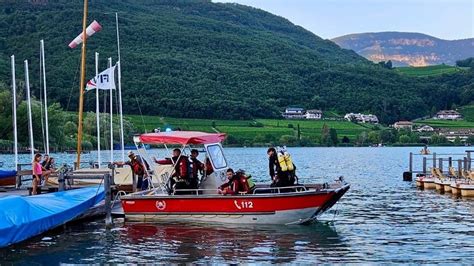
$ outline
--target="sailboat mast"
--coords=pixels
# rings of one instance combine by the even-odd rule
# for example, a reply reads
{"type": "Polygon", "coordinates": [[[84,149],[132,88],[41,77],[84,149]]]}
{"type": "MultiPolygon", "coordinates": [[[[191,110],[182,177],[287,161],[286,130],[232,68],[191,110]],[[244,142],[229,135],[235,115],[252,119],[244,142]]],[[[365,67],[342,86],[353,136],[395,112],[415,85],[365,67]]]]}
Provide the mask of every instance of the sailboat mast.
{"type": "MultiPolygon", "coordinates": [[[[114,152],[113,141],[113,90],[110,90],[110,131],[110,161],[111,163],[114,161],[113,150],[114,152]]],[[[112,58],[108,58],[108,66],[109,68],[112,67],[112,58]]]]}
{"type": "Polygon", "coordinates": [[[118,70],[118,83],[119,109],[120,131],[121,151],[122,161],[125,161],[124,140],[123,116],[122,107],[121,83],[121,64],[120,49],[119,34],[118,19],[118,15],[119,14],[115,13],[116,17],[116,30],[117,40],[118,60],[117,64],[118,70]]]}
{"type": "Polygon", "coordinates": [[[81,56],[81,71],[79,103],[78,125],[77,148],[77,155],[76,166],[78,170],[80,168],[81,156],[82,143],[83,117],[83,112],[84,92],[85,74],[86,46],[87,35],[86,30],[88,6],[88,0],[84,0],[83,20],[83,24],[82,39],[83,37],[81,56]]]}
{"type": "MultiPolygon", "coordinates": [[[[98,165],[100,169],[101,163],[100,144],[100,119],[99,100],[99,90],[97,86],[96,89],[96,117],[97,137],[97,151],[98,157],[97,155],[98,165]]],[[[98,76],[99,58],[99,54],[97,51],[95,54],[95,67],[96,77],[98,76]]]]}
{"type": "Polygon", "coordinates": [[[27,100],[28,118],[28,122],[29,136],[30,142],[31,160],[33,163],[34,157],[34,143],[33,134],[32,117],[30,88],[29,77],[28,64],[28,60],[24,60],[25,72],[25,80],[26,86],[27,100]]]}
{"type": "Polygon", "coordinates": [[[45,119],[45,130],[46,136],[45,134],[46,142],[46,154],[50,154],[49,141],[49,135],[48,118],[48,114],[47,95],[46,81],[45,66],[44,46],[44,40],[40,40],[41,47],[41,51],[42,71],[43,83],[44,99],[45,119]]]}
{"type": "Polygon", "coordinates": [[[15,57],[13,54],[11,57],[12,77],[12,94],[13,98],[12,100],[13,118],[13,122],[14,152],[15,169],[18,169],[18,147],[17,126],[17,107],[16,86],[15,65],[15,57]]]}

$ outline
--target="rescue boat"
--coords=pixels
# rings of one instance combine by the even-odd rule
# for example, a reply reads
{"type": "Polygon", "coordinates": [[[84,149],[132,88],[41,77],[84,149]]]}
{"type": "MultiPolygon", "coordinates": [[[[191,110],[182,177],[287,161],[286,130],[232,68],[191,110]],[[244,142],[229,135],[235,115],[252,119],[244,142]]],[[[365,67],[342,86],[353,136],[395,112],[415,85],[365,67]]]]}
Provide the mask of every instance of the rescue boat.
{"type": "Polygon", "coordinates": [[[323,213],[331,208],[348,190],[350,185],[340,178],[331,183],[317,184],[299,184],[287,187],[272,187],[268,185],[258,184],[249,192],[236,195],[219,195],[217,187],[226,181],[225,171],[229,168],[221,143],[225,138],[225,134],[219,133],[208,133],[189,131],[176,131],[174,132],[167,132],[143,134],[135,137],[134,141],[141,156],[150,162],[146,152],[143,148],[143,144],[162,145],[168,150],[167,145],[181,145],[182,155],[190,147],[201,146],[212,166],[213,172],[202,178],[198,189],[184,189],[171,191],[167,186],[169,178],[174,170],[174,165],[164,167],[155,172],[150,172],[154,182],[158,181],[160,187],[155,187],[148,190],[129,194],[121,197],[122,206],[126,220],[137,221],[188,221],[212,223],[280,224],[304,224],[312,222],[323,213]]]}

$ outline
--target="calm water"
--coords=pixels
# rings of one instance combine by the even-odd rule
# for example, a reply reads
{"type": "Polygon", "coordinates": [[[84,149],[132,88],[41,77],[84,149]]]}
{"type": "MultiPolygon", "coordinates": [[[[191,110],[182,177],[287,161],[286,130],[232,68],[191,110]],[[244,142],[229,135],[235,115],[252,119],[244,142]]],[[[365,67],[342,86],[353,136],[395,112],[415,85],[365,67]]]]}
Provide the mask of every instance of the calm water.
{"type": "MultiPolygon", "coordinates": [[[[109,231],[105,230],[103,221],[99,220],[68,226],[6,249],[0,249],[0,258],[5,263],[31,264],[86,263],[161,263],[169,262],[180,263],[192,262],[203,263],[258,263],[262,262],[281,263],[347,262],[444,263],[472,263],[474,256],[474,200],[460,199],[430,191],[417,190],[414,183],[402,182],[402,172],[408,168],[408,152],[418,152],[420,148],[289,148],[298,167],[298,174],[302,182],[328,181],[342,174],[351,184],[351,189],[331,212],[322,216],[320,222],[309,226],[267,226],[263,227],[191,224],[136,224],[115,220],[115,227],[109,231]]],[[[229,148],[226,153],[232,167],[245,169],[260,181],[268,181],[265,148],[229,148]]],[[[466,148],[432,148],[431,150],[440,153],[452,152],[457,153],[463,152],[466,148]]],[[[73,160],[73,156],[60,155],[61,160],[73,160]]],[[[0,161],[11,161],[11,157],[1,156],[0,161]]],[[[96,154],[85,155],[87,161],[96,154]]]]}

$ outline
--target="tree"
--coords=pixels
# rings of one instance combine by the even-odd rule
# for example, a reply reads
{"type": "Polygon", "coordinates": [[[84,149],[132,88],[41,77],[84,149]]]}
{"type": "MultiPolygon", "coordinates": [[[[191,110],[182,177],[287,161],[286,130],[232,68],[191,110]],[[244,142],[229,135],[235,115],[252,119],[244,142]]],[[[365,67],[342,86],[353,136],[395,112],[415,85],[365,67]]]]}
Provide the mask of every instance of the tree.
{"type": "Polygon", "coordinates": [[[411,139],[410,136],[403,134],[405,135],[401,135],[399,138],[399,142],[405,144],[410,143],[411,139]]]}
{"type": "Polygon", "coordinates": [[[471,135],[467,138],[466,143],[473,145],[471,144],[474,144],[474,135],[471,135]]]}
{"type": "Polygon", "coordinates": [[[301,140],[301,136],[300,125],[298,122],[297,127],[297,139],[300,140],[301,140]]]}
{"type": "Polygon", "coordinates": [[[461,140],[459,136],[457,136],[454,141],[454,144],[457,145],[461,145],[462,144],[461,140]]]}
{"type": "Polygon", "coordinates": [[[330,135],[329,128],[325,122],[322,127],[321,133],[321,137],[320,144],[323,145],[328,146],[329,144],[330,139],[330,135]]]}
{"type": "Polygon", "coordinates": [[[393,143],[395,141],[395,137],[392,130],[383,130],[379,132],[380,140],[383,143],[393,143]]]}
{"type": "Polygon", "coordinates": [[[338,139],[337,130],[333,128],[330,128],[329,133],[331,142],[333,146],[337,146],[339,141],[338,139]]]}
{"type": "Polygon", "coordinates": [[[345,143],[346,144],[350,142],[350,139],[346,136],[345,135],[342,139],[342,143],[345,143]]]}
{"type": "Polygon", "coordinates": [[[379,132],[376,131],[372,131],[368,133],[368,141],[373,144],[379,144],[380,142],[380,136],[379,132]]]}

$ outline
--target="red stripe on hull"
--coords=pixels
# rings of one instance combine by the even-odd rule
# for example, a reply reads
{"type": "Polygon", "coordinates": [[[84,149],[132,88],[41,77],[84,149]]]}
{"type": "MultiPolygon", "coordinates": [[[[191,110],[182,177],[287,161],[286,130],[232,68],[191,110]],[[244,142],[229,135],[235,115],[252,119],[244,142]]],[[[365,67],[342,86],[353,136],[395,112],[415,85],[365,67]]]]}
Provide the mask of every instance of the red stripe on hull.
{"type": "Polygon", "coordinates": [[[335,192],[327,193],[301,193],[291,195],[257,196],[250,195],[246,196],[217,196],[213,197],[205,196],[153,196],[149,198],[144,197],[123,199],[122,204],[125,214],[130,213],[156,214],[163,213],[190,213],[262,213],[318,207],[322,206],[332,198],[335,192]]]}

